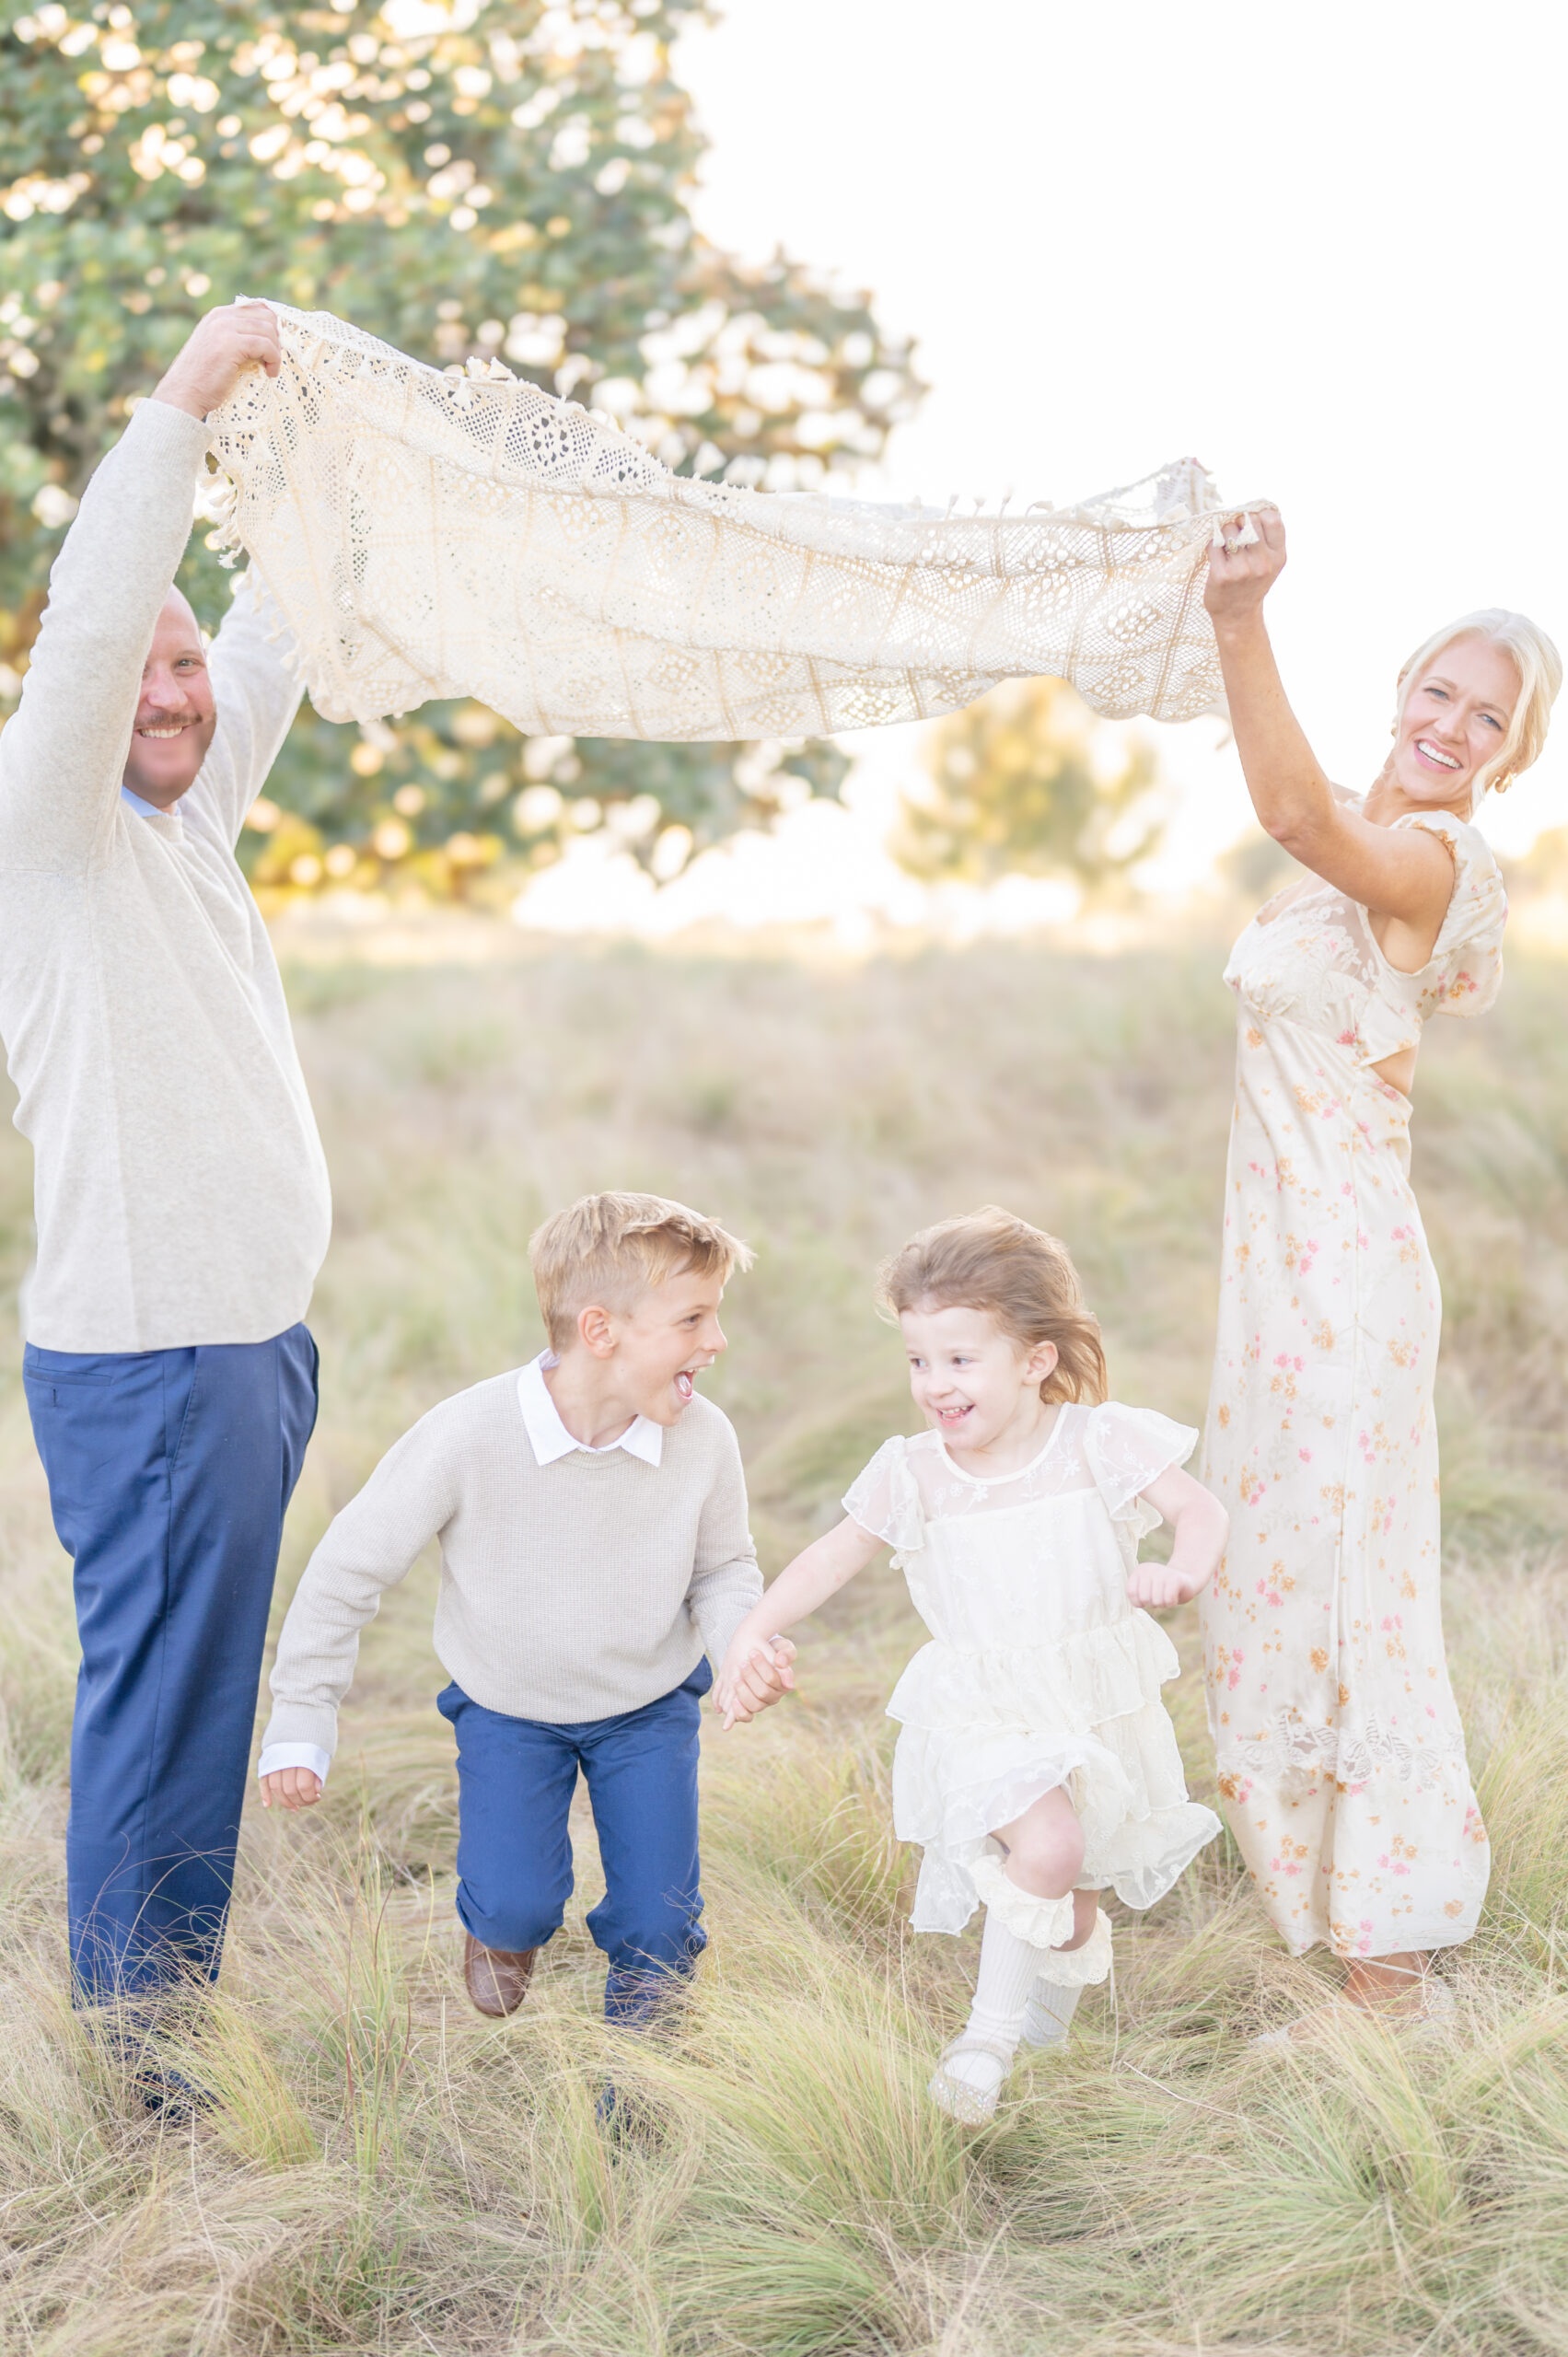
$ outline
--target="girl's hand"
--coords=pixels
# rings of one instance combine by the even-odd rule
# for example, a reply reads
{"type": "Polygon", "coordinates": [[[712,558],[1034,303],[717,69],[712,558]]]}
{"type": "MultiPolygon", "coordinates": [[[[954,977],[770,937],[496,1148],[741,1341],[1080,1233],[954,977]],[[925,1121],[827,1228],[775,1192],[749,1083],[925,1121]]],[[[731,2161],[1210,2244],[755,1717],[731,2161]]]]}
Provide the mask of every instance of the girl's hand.
{"type": "Polygon", "coordinates": [[[795,1686],[793,1668],[797,1650],[789,1639],[775,1635],[765,1643],[732,1642],[715,1685],[714,1707],[723,1716],[726,1732],[737,1724],[747,1724],[761,1710],[772,1705],[795,1686]]]}
{"type": "Polygon", "coordinates": [[[1276,510],[1261,509],[1246,517],[1238,514],[1222,518],[1223,545],[1211,545],[1203,602],[1217,630],[1257,616],[1266,596],[1286,563],[1285,534],[1282,518],[1276,510]],[[1249,525],[1256,537],[1249,545],[1238,546],[1235,543],[1249,525]]]}
{"type": "Polygon", "coordinates": [[[261,1779],[262,1807],[269,1808],[275,1804],[290,1812],[313,1805],[319,1800],[323,1787],[321,1782],[311,1770],[300,1767],[291,1767],[272,1772],[261,1779]]]}
{"type": "Polygon", "coordinates": [[[1173,1529],[1174,1542],[1169,1562],[1138,1562],[1129,1578],[1129,1595],[1135,1607],[1160,1608],[1185,1603],[1200,1592],[1222,1561],[1228,1536],[1228,1515],[1219,1500],[1192,1476],[1173,1466],[1161,1474],[1139,1493],[1173,1529]]]}
{"type": "Polygon", "coordinates": [[[1163,1608],[1187,1603],[1205,1584],[1203,1578],[1178,1567],[1174,1562],[1164,1563],[1151,1561],[1138,1563],[1129,1582],[1129,1595],[1134,1605],[1145,1608],[1163,1608]]]}

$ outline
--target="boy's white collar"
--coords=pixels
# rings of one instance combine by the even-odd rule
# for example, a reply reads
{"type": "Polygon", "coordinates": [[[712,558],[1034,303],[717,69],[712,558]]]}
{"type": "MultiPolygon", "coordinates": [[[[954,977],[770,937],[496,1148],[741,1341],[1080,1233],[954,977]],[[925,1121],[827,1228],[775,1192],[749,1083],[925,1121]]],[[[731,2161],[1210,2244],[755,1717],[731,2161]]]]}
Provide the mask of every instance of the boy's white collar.
{"type": "Polygon", "coordinates": [[[565,1426],[544,1381],[544,1368],[559,1364],[556,1354],[547,1350],[519,1371],[517,1388],[523,1421],[537,1462],[542,1469],[578,1449],[587,1454],[605,1454],[618,1447],[655,1468],[661,1464],[663,1428],[639,1414],[620,1439],[596,1450],[578,1441],[565,1426]]]}

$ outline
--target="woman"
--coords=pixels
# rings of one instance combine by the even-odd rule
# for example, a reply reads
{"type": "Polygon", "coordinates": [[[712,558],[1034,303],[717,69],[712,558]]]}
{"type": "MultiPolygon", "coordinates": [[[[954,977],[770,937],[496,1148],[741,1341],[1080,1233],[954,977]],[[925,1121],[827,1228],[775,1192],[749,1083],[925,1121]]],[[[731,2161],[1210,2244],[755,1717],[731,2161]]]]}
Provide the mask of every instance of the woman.
{"type": "Polygon", "coordinates": [[[1294,1954],[1326,1942],[1348,1967],[1343,1994],[1358,2004],[1427,2005],[1429,1954],[1471,1936],[1487,1886],[1489,1856],[1445,1660],[1439,1599],[1440,1522],[1433,1397],[1440,1295],[1408,1174],[1410,1099],[1422,1027],[1432,1013],[1481,1014],[1499,991],[1505,903],[1496,862],[1469,820],[1489,789],[1500,791],[1539,755],[1562,668],[1552,644],[1526,618],[1498,610],[1469,616],[1430,638],[1400,672],[1391,751],[1363,800],[1330,785],[1286,701],[1263,621],[1263,600],[1286,561],[1283,522],[1267,513],[1234,521],[1211,555],[1205,601],[1214,624],[1237,749],[1260,822],[1311,873],[1266,906],[1239,939],[1225,975],[1239,998],[1237,1094],[1228,1167],[1219,1329],[1205,1445],[1205,1479],[1231,1511],[1230,1549],[1202,1606],[1210,1714],[1226,1815],[1272,1922],[1294,1954]]]}

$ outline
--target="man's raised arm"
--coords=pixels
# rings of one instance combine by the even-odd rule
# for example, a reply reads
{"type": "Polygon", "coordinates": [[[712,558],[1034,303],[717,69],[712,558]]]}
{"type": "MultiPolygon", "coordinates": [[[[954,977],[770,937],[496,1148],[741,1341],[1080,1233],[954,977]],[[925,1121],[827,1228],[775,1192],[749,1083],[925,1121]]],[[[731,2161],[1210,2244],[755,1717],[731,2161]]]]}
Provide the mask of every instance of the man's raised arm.
{"type": "Polygon", "coordinates": [[[295,659],[295,641],[282,612],[261,585],[254,569],[233,577],[234,598],[210,650],[209,666],[216,711],[216,730],[199,780],[198,794],[210,801],[222,837],[232,849],[294,720],[303,691],[295,659]]]}
{"type": "Polygon", "coordinates": [[[10,865],[55,869],[86,861],[107,835],[115,811],[153,632],[189,538],[196,472],[207,447],[206,415],[226,399],[243,370],[259,365],[274,376],[280,361],[275,317],[264,304],[215,309],[199,322],[176,361],[95,472],[52,571],[50,593],[17,712],[0,737],[0,853],[10,865]]]}

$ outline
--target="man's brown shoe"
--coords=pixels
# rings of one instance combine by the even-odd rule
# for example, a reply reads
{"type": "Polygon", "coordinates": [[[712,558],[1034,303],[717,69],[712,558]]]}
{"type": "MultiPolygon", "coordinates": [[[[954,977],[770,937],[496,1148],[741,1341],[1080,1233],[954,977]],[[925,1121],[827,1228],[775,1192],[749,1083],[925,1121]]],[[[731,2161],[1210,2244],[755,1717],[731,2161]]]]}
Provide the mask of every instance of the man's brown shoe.
{"type": "Polygon", "coordinates": [[[494,1950],[484,1946],[470,1933],[465,1933],[464,1980],[468,1994],[478,2011],[491,2018],[504,2018],[514,2013],[524,2000],[538,1952],[537,1948],[516,1952],[494,1950]]]}

